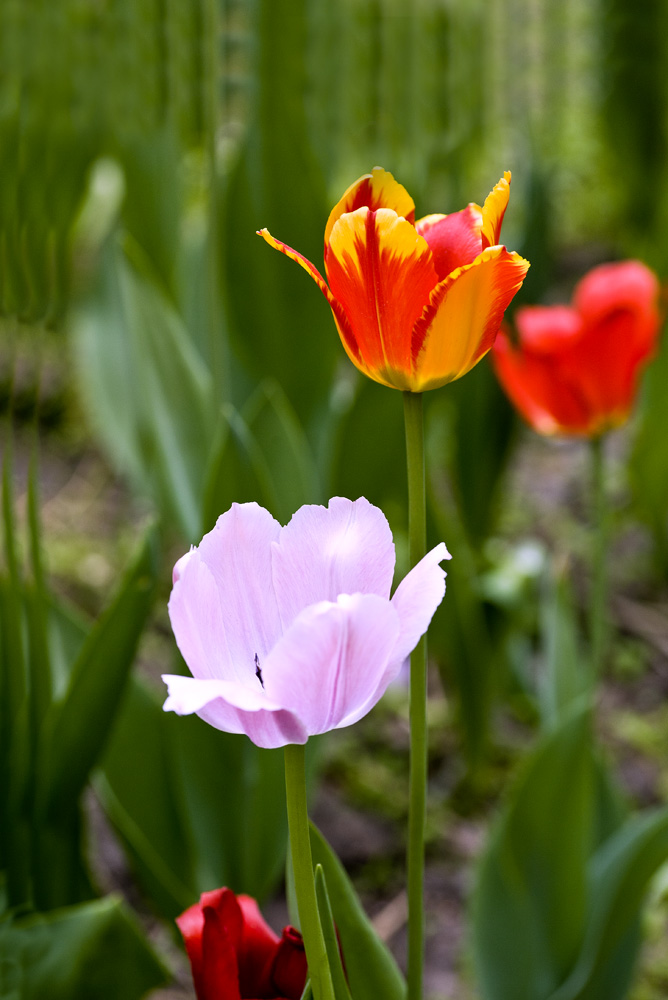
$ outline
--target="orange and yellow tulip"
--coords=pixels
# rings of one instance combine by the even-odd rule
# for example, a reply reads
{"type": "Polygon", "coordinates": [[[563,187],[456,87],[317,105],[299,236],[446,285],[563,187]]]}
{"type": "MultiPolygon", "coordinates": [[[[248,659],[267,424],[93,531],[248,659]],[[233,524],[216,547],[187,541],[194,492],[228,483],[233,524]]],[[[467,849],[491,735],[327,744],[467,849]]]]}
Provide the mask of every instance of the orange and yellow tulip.
{"type": "Polygon", "coordinates": [[[343,346],[352,362],[367,376],[386,386],[416,392],[437,388],[466,374],[491,348],[501,323],[504,312],[521,285],[530,263],[498,243],[509,196],[510,172],[506,172],[481,207],[473,203],[451,215],[429,215],[415,222],[415,205],[409,194],[389,173],[378,167],[350,186],[329,216],[325,231],[324,264],[329,285],[315,266],[301,254],[273,238],[265,228],[259,234],[271,245],[297,262],[312,276],[330,304],[343,346]]]}

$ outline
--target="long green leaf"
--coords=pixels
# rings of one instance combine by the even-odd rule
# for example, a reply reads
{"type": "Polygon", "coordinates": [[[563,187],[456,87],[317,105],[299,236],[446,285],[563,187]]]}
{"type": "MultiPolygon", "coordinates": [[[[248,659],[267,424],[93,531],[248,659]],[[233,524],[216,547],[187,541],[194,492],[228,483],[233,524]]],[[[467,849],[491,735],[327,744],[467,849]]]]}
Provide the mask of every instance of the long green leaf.
{"type": "Polygon", "coordinates": [[[549,1000],[592,1000],[604,996],[609,1000],[621,1000],[626,994],[639,947],[637,920],[651,877],[668,858],[668,808],[663,808],[630,820],[601,846],[591,862],[589,891],[591,901],[587,924],[587,932],[578,961],[568,979],[550,996],[549,1000]]]}
{"type": "Polygon", "coordinates": [[[403,1000],[405,993],[404,980],[389,951],[376,935],[340,862],[320,832],[311,823],[311,843],[314,865],[321,865],[325,876],[333,916],[339,935],[351,992],[356,1000],[403,1000]]]}
{"type": "Polygon", "coordinates": [[[590,715],[580,711],[543,739],[529,759],[482,861],[474,900],[473,917],[474,954],[483,1000],[540,1000],[548,997],[570,972],[576,961],[585,931],[587,904],[586,866],[592,845],[594,777],[590,715]]]}
{"type": "Polygon", "coordinates": [[[342,964],[336,930],[325,878],[322,866],[318,864],[315,869],[315,879],[318,907],[334,989],[335,1000],[351,1000],[351,996],[342,964]]]}
{"type": "Polygon", "coordinates": [[[152,530],[146,538],[137,557],[124,578],[113,602],[92,629],[73,668],[68,686],[62,702],[53,706],[51,724],[43,742],[40,804],[43,815],[57,816],[61,811],[67,811],[77,799],[106,741],[120,704],[139,639],[152,605],[156,575],[156,536],[152,530]]]}
{"type": "Polygon", "coordinates": [[[135,920],[120,899],[108,897],[91,903],[0,924],[0,989],[3,997],[27,1000],[89,1000],[94,997],[98,1000],[138,1000],[149,990],[167,982],[169,973],[142,933],[135,920]]]}

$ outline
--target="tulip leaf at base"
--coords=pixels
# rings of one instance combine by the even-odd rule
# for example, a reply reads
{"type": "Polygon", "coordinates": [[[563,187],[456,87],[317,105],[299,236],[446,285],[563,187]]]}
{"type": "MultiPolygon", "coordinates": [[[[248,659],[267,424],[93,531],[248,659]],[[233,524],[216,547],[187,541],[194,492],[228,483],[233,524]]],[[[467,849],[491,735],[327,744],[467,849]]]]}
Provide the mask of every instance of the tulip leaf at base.
{"type": "Polygon", "coordinates": [[[334,989],[335,1000],[352,1000],[342,965],[337,936],[323,869],[321,864],[316,864],[315,872],[316,893],[321,922],[334,989]]]}
{"type": "Polygon", "coordinates": [[[322,865],[333,917],[338,932],[350,990],[355,1000],[404,1000],[406,988],[404,979],[389,951],[376,934],[367,918],[357,895],[341,863],[317,828],[311,822],[311,845],[314,865],[322,865]]]}

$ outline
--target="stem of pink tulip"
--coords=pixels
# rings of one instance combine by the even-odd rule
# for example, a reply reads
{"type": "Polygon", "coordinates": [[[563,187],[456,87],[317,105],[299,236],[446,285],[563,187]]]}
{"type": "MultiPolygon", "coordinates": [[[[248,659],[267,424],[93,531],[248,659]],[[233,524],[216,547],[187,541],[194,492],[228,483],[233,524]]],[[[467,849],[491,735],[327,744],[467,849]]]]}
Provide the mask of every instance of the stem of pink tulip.
{"type": "Polygon", "coordinates": [[[598,681],[603,667],[607,635],[607,550],[609,538],[608,523],[609,517],[605,491],[604,435],[591,440],[592,496],[592,527],[593,535],[590,631],[592,679],[594,684],[598,681]]]}
{"type": "Polygon", "coordinates": [[[287,809],[292,863],[299,916],[314,1000],[334,1000],[334,989],[317,902],[310,838],[306,793],[305,768],[305,745],[285,745],[284,752],[287,809]]]}
{"type": "MultiPolygon", "coordinates": [[[[421,1000],[423,992],[424,940],[424,850],[427,780],[427,733],[426,716],[427,694],[427,643],[425,634],[411,655],[410,674],[410,769],[408,846],[407,850],[408,944],[407,1000],[421,1000]]],[[[404,391],[404,412],[407,460],[409,545],[411,567],[417,564],[426,553],[426,515],[423,413],[422,394],[404,391]]]]}

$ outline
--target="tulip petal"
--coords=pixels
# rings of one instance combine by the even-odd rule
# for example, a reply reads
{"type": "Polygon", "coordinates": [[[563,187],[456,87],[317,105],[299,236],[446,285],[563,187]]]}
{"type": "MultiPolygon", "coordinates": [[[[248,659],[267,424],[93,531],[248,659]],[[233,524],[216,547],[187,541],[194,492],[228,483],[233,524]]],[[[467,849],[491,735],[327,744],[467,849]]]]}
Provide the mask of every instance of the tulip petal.
{"type": "Polygon", "coordinates": [[[500,246],[488,248],[471,264],[454,272],[434,289],[428,305],[413,331],[413,352],[416,370],[414,392],[435,388],[466,374],[490,348],[499,329],[504,311],[521,285],[530,264],[519,255],[500,246]]]}
{"type": "Polygon", "coordinates": [[[279,948],[280,938],[264,920],[256,900],[249,896],[241,895],[237,897],[243,916],[243,932],[240,946],[237,953],[240,986],[242,997],[268,997],[273,995],[272,972],[279,948]]]}
{"type": "Polygon", "coordinates": [[[323,602],[305,609],[286,632],[268,658],[265,673],[265,684],[268,697],[281,704],[300,719],[307,734],[313,735],[352,724],[368,712],[379,699],[402,664],[390,664],[389,658],[399,633],[399,617],[390,602],[373,594],[341,595],[336,603],[323,602]]]}
{"type": "Polygon", "coordinates": [[[374,167],[371,174],[364,175],[351,185],[331,212],[325,230],[325,246],[327,246],[335,223],[343,214],[353,212],[364,206],[375,212],[378,208],[388,208],[411,223],[414,221],[415,207],[413,200],[404,187],[395,180],[392,174],[379,167],[374,167]]]}
{"type": "Polygon", "coordinates": [[[242,1000],[235,949],[231,940],[225,915],[212,906],[203,906],[204,924],[202,935],[202,960],[201,991],[197,989],[198,1000],[242,1000]]]}
{"type": "Polygon", "coordinates": [[[511,171],[505,171],[503,176],[488,195],[482,208],[482,248],[499,245],[501,228],[509,198],[511,177],[511,171]]]}
{"type": "Polygon", "coordinates": [[[514,319],[519,334],[521,349],[534,354],[551,355],[555,352],[568,350],[582,334],[583,330],[582,320],[576,311],[568,306],[555,305],[553,306],[525,306],[516,311],[514,319]]]}
{"type": "Polygon", "coordinates": [[[350,352],[344,338],[343,343],[355,364],[369,377],[388,386],[403,389],[413,389],[413,359],[408,331],[412,330],[421,315],[438,280],[431,252],[426,242],[411,224],[390,209],[382,208],[374,212],[365,207],[340,217],[334,225],[326,252],[325,265],[332,292],[345,311],[359,354],[357,359],[350,352]]]}
{"type": "Polygon", "coordinates": [[[175,921],[183,937],[192,971],[197,997],[214,1000],[218,998],[230,1000],[240,1000],[239,980],[237,972],[236,951],[242,939],[242,914],[233,891],[223,888],[201,894],[200,900],[177,917],[175,921]],[[209,981],[210,972],[205,972],[205,965],[213,964],[213,982],[209,981]],[[207,927],[206,912],[217,915],[219,921],[212,921],[210,915],[207,927]]]}
{"type": "Polygon", "coordinates": [[[345,498],[336,497],[331,499],[328,506],[308,505],[301,507],[281,531],[279,539],[272,547],[273,582],[283,629],[287,628],[305,607],[323,601],[335,602],[341,593],[374,593],[389,599],[395,563],[395,550],[389,525],[382,511],[362,497],[353,502],[345,498]]]}
{"type": "Polygon", "coordinates": [[[341,339],[347,352],[356,365],[359,355],[359,349],[346,314],[341,304],[337,301],[317,268],[304,256],[294,249],[272,237],[269,231],[265,228],[257,232],[270,245],[302,266],[313,278],[327,300],[332,310],[341,339]]]}
{"type": "Polygon", "coordinates": [[[162,679],[168,686],[169,695],[163,707],[165,711],[173,711],[180,715],[195,714],[214,727],[226,732],[238,734],[245,733],[256,745],[267,748],[282,746],[288,743],[304,743],[309,736],[298,719],[266,695],[259,681],[257,693],[243,684],[219,680],[200,680],[179,675],[163,675],[162,679]]]}
{"type": "MultiPolygon", "coordinates": [[[[502,329],[493,346],[492,359],[495,371],[506,393],[524,419],[539,433],[549,435],[560,433],[585,434],[589,432],[592,417],[586,399],[577,383],[577,378],[569,377],[568,365],[564,368],[557,355],[522,349],[524,338],[516,349],[502,329]]],[[[527,315],[538,310],[547,311],[551,307],[527,307],[517,312],[516,319],[521,336],[527,321],[527,315]]]]}
{"type": "Polygon", "coordinates": [[[434,256],[434,261],[439,281],[443,280],[456,269],[474,261],[483,249],[481,235],[482,216],[479,207],[471,203],[465,210],[447,215],[430,215],[416,222],[416,231],[425,238],[434,256]]]}
{"type": "Polygon", "coordinates": [[[391,600],[400,620],[400,631],[395,648],[392,653],[392,660],[401,663],[412,652],[422,635],[426,632],[430,622],[445,593],[445,580],[446,574],[440,564],[444,560],[452,558],[443,543],[439,543],[417,563],[401,582],[391,600]]]}
{"type": "Polygon", "coordinates": [[[255,688],[255,655],[262,661],[281,633],[278,610],[272,582],[271,559],[271,543],[279,537],[281,526],[267,511],[254,503],[234,505],[219,518],[214,529],[205,536],[197,548],[189,553],[187,561],[179,560],[179,575],[169,600],[169,613],[178,646],[193,676],[197,678],[216,678],[247,683],[255,688]]]}

